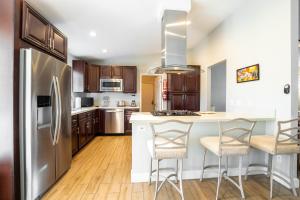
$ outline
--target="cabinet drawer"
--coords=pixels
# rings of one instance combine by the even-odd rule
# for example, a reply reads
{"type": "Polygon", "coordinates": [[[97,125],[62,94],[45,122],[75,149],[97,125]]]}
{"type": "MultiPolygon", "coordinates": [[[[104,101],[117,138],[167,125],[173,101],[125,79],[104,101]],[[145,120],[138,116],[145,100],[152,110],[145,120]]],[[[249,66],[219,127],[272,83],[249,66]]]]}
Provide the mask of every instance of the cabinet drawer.
{"type": "Polygon", "coordinates": [[[78,115],[78,119],[81,120],[87,118],[87,117],[86,113],[82,113],[78,115]]]}

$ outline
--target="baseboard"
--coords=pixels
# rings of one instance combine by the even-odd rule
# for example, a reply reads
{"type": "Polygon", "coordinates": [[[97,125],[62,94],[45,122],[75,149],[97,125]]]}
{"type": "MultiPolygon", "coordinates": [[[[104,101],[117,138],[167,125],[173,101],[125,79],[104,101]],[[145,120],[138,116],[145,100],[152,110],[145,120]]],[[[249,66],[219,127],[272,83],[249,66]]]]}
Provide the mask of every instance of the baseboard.
{"type": "MultiPolygon", "coordinates": [[[[131,171],[131,182],[133,183],[144,182],[148,182],[149,177],[149,173],[135,173],[131,171]]],[[[203,170],[185,170],[187,171],[183,171],[183,180],[200,179],[201,171],[203,170]]],[[[204,179],[211,178],[217,178],[218,175],[217,170],[213,169],[206,169],[204,175],[204,179]]],[[[229,176],[238,176],[239,172],[238,168],[229,168],[228,173],[229,176]]],[[[290,189],[290,186],[288,185],[284,182],[276,177],[273,179],[277,182],[290,189]]],[[[298,178],[294,178],[294,183],[296,188],[300,187],[299,186],[299,180],[298,178]]],[[[262,170],[265,168],[261,167],[252,167],[250,168],[254,171],[262,170]]],[[[251,175],[263,175],[265,174],[261,173],[255,172],[257,173],[251,173],[251,175]]],[[[246,171],[246,168],[243,168],[242,173],[244,175],[246,171]]],[[[167,172],[161,172],[162,175],[166,175],[169,173],[167,172]]],[[[288,178],[281,174],[280,175],[288,180],[288,178]]],[[[153,177],[152,180],[155,180],[155,177],[153,177]]]]}

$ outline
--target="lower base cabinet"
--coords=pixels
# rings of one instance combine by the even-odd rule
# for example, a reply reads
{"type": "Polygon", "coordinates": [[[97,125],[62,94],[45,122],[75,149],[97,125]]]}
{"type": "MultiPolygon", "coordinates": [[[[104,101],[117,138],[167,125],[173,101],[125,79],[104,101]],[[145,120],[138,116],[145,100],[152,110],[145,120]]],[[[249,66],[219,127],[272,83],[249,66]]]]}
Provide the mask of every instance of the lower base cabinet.
{"type": "Polygon", "coordinates": [[[95,137],[96,132],[98,132],[97,122],[99,122],[99,117],[98,111],[91,111],[89,112],[83,113],[76,115],[72,116],[72,155],[74,155],[95,137]]]}
{"type": "Polygon", "coordinates": [[[132,133],[132,124],[130,122],[130,118],[133,112],[139,112],[139,109],[125,109],[124,112],[124,131],[127,135],[128,134],[132,133]]]}

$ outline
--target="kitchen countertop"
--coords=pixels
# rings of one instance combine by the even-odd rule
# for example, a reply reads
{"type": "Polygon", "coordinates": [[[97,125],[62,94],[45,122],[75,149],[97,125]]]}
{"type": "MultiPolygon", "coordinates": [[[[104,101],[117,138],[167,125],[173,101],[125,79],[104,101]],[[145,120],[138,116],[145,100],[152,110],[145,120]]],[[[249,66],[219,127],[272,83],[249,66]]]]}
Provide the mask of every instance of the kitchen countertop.
{"type": "Polygon", "coordinates": [[[274,120],[274,116],[263,116],[259,115],[243,114],[224,112],[216,112],[212,113],[206,112],[195,112],[201,116],[154,116],[149,112],[141,112],[137,113],[134,113],[131,117],[130,121],[131,123],[144,122],[153,122],[169,120],[178,120],[188,122],[214,122],[231,120],[237,118],[246,118],[250,120],[259,121],[269,121],[274,120]]]}
{"type": "Polygon", "coordinates": [[[111,106],[107,107],[102,106],[96,107],[98,106],[95,106],[91,107],[84,107],[74,110],[71,111],[71,114],[72,116],[75,115],[82,113],[88,112],[93,110],[102,109],[139,109],[139,107],[138,106],[134,107],[130,106],[121,107],[113,106],[115,107],[111,106]]]}

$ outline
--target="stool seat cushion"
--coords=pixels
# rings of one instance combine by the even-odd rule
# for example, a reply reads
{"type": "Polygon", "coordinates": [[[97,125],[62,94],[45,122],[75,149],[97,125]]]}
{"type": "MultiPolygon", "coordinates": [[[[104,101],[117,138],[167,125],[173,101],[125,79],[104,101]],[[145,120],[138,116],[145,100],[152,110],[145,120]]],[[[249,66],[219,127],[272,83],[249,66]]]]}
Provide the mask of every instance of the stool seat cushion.
{"type": "MultiPolygon", "coordinates": [[[[165,147],[163,148],[158,148],[154,150],[153,145],[153,140],[151,139],[152,140],[148,140],[147,143],[148,150],[152,158],[157,159],[173,159],[186,158],[187,154],[187,149],[185,148],[175,148],[177,147],[176,144],[174,144],[170,143],[159,147],[165,147]],[[155,150],[155,156],[154,154],[153,150],[154,152],[155,150]]],[[[161,144],[165,142],[165,140],[161,139],[157,139],[155,140],[157,144],[161,144]]],[[[180,141],[175,141],[178,142],[180,141]]],[[[180,143],[182,142],[181,140],[180,143]]]]}
{"type": "MultiPolygon", "coordinates": [[[[245,145],[237,140],[235,140],[231,142],[226,144],[226,146],[223,146],[221,150],[219,148],[220,141],[220,137],[218,136],[208,136],[210,137],[206,137],[200,138],[200,144],[210,151],[218,156],[227,155],[244,155],[248,154],[249,148],[247,145],[245,145]],[[233,146],[228,146],[231,145],[233,146]]],[[[232,137],[224,136],[222,138],[223,142],[230,141],[233,139],[232,137]]]]}
{"type": "Polygon", "coordinates": [[[278,145],[277,146],[277,151],[276,153],[275,147],[276,137],[271,135],[258,135],[260,136],[255,135],[257,136],[252,136],[250,142],[251,147],[265,152],[273,155],[278,154],[284,154],[299,153],[300,151],[300,147],[296,144],[294,144],[288,141],[282,144],[278,145]]]}

